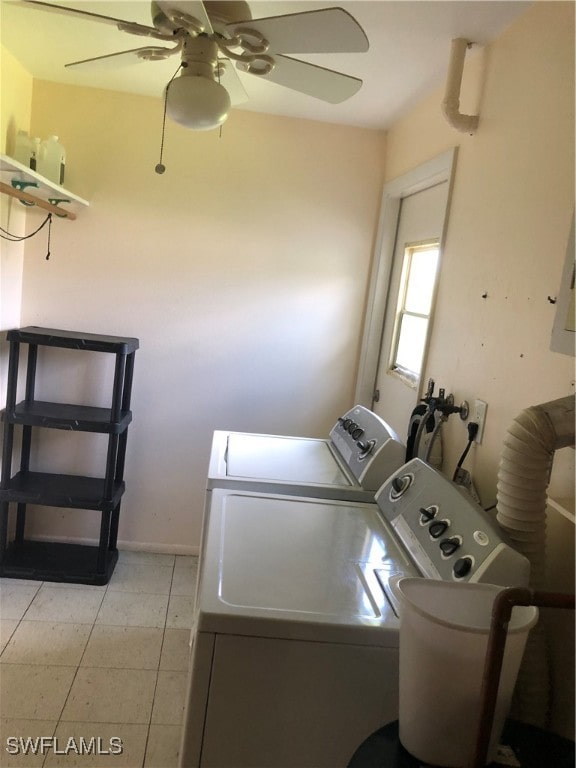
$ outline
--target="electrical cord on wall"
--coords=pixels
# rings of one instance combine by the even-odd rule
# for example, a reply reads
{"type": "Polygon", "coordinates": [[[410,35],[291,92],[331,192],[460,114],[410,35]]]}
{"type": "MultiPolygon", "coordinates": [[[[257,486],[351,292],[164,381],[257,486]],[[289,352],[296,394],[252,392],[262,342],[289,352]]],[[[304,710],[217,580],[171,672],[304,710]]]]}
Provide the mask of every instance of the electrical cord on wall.
{"type": "Polygon", "coordinates": [[[50,256],[51,222],[52,224],[52,213],[48,213],[46,217],[36,230],[27,235],[20,236],[9,232],[0,226],[0,237],[11,242],[20,242],[31,238],[40,232],[47,223],[48,225],[48,238],[46,260],[48,260],[50,256]]]}
{"type": "Polygon", "coordinates": [[[458,474],[458,472],[461,467],[467,456],[471,446],[478,432],[479,425],[475,422],[471,422],[467,424],[468,436],[468,442],[465,449],[462,454],[457,464],[453,477],[453,481],[456,481],[458,474]]]}

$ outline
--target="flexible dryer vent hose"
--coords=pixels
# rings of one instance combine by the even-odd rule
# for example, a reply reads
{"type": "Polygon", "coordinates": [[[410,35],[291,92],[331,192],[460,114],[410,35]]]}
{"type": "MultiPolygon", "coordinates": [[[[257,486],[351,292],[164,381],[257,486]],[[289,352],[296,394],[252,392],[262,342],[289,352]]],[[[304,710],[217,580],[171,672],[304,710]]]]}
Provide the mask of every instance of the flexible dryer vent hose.
{"type": "Polygon", "coordinates": [[[497,493],[497,520],[507,532],[518,551],[522,552],[531,561],[531,586],[536,589],[543,588],[545,557],[545,537],[547,490],[555,450],[575,444],[575,397],[571,396],[526,409],[514,420],[505,438],[498,474],[497,493]]]}
{"type": "MultiPolygon", "coordinates": [[[[575,396],[571,395],[566,397],[526,409],[514,420],[505,438],[498,474],[497,493],[497,520],[507,533],[512,545],[529,559],[531,566],[530,586],[535,589],[543,589],[545,572],[546,517],[547,489],[555,450],[575,444],[575,396]]],[[[516,705],[520,719],[542,727],[546,725],[549,703],[549,676],[544,629],[540,622],[531,633],[526,648],[516,690],[516,705]]]]}

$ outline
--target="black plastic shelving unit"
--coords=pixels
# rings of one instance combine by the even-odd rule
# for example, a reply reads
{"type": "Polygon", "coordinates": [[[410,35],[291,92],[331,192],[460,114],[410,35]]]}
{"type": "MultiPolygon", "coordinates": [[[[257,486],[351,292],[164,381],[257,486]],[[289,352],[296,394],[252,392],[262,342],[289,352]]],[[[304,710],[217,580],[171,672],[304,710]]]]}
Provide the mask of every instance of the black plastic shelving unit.
{"type": "Polygon", "coordinates": [[[125,487],[123,479],[128,429],[132,416],[130,405],[135,353],[139,346],[139,339],[101,335],[31,326],[8,331],[7,338],[10,345],[6,409],[1,414],[5,423],[0,484],[0,575],[6,577],[102,585],[108,582],[117,561],[117,536],[121,500],[125,487]],[[63,348],[114,354],[116,359],[110,408],[37,401],[34,396],[38,346],[63,348]],[[34,428],[44,428],[99,433],[109,436],[105,472],[102,478],[30,471],[30,456],[34,428]],[[27,504],[43,506],[95,510],[101,513],[98,546],[30,540],[25,537],[27,504]],[[25,400],[16,403],[21,345],[27,346],[25,400]],[[15,425],[22,427],[19,471],[12,475],[15,425]],[[16,522],[13,540],[8,542],[10,505],[16,506],[16,522]]]}

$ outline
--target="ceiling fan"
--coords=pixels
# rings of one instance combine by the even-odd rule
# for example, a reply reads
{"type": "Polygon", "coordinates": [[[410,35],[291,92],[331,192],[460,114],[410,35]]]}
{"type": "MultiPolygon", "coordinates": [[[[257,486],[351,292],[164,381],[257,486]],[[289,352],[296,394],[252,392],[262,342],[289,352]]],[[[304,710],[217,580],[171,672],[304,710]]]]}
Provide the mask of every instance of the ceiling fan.
{"type": "Polygon", "coordinates": [[[24,6],[114,25],[122,32],[155,39],[171,45],[150,45],[69,63],[66,67],[83,67],[123,64],[127,61],[159,61],[179,54],[181,65],[164,90],[167,116],[192,130],[207,130],[220,126],[228,116],[231,105],[248,97],[231,62],[240,70],[330,103],[339,103],[353,96],[362,85],[361,79],[290,57],[285,54],[366,52],[369,44],[363,29],[347,11],[336,7],[257,19],[252,19],[248,3],[235,0],[155,0],[151,3],[152,27],[88,11],[37,0],[21,0],[24,6]]]}

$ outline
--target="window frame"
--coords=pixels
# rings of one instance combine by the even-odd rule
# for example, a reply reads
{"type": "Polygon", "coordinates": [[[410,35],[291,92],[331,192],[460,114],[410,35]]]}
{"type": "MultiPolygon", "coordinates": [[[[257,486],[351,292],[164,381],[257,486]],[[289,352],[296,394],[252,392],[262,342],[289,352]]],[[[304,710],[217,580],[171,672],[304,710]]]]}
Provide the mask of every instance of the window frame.
{"type": "Polygon", "coordinates": [[[441,242],[439,238],[436,239],[405,243],[400,282],[396,302],[396,311],[388,364],[387,373],[398,378],[404,383],[414,389],[418,388],[425,363],[437,288],[439,280],[441,257],[441,242]],[[406,300],[412,265],[412,258],[415,253],[435,248],[437,251],[437,257],[433,288],[431,293],[429,314],[418,313],[405,309],[406,300]],[[403,316],[417,317],[427,321],[423,343],[423,350],[419,373],[408,369],[396,362],[401,332],[403,316]]]}
{"type": "Polygon", "coordinates": [[[420,165],[386,182],[383,187],[378,224],[369,281],[368,292],[357,373],[357,381],[354,396],[355,402],[370,408],[374,408],[375,400],[376,379],[380,357],[382,334],[388,298],[388,290],[393,262],[393,255],[402,199],[410,195],[446,181],[449,187],[444,224],[441,235],[441,251],[446,236],[447,224],[450,213],[451,199],[458,154],[458,147],[454,146],[420,165]]]}

